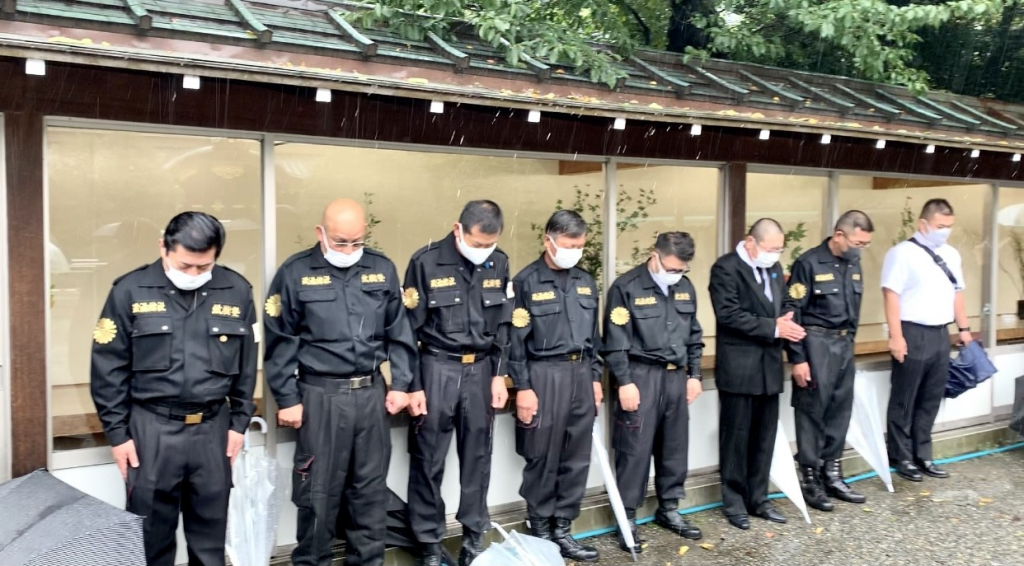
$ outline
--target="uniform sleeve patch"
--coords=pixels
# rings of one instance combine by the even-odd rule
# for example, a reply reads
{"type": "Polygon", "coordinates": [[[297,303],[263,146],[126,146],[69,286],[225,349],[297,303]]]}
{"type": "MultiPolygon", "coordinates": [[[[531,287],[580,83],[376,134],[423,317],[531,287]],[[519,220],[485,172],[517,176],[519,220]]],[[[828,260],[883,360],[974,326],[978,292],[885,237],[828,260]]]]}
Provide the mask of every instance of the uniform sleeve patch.
{"type": "Polygon", "coordinates": [[[619,326],[623,326],[629,322],[630,318],[630,313],[625,307],[615,307],[610,314],[610,319],[612,323],[619,326]]]}
{"type": "Polygon", "coordinates": [[[113,341],[117,334],[117,326],[115,322],[108,318],[100,318],[93,332],[94,341],[98,344],[103,345],[108,344],[113,341]]]}
{"type": "Polygon", "coordinates": [[[796,300],[803,299],[807,294],[807,290],[806,286],[801,283],[794,283],[789,286],[788,293],[790,297],[796,300]]]}
{"type": "Polygon", "coordinates": [[[530,313],[524,308],[516,308],[512,314],[512,323],[515,328],[526,328],[530,323],[530,313]]]}
{"type": "Polygon", "coordinates": [[[417,289],[413,288],[408,288],[403,291],[402,295],[403,305],[410,310],[414,309],[420,304],[420,295],[417,289]]]}
{"type": "Polygon", "coordinates": [[[282,307],[281,296],[280,294],[275,294],[267,298],[264,308],[267,315],[275,318],[280,316],[282,307]]]}

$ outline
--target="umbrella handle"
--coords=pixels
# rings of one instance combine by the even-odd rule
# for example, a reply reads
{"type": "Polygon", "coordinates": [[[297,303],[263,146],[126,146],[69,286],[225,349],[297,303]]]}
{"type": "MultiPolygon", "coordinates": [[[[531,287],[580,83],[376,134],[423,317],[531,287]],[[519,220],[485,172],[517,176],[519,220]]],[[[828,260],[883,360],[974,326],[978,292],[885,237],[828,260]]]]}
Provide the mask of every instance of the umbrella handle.
{"type": "MultiPolygon", "coordinates": [[[[250,427],[253,422],[259,425],[262,434],[266,434],[268,431],[268,424],[263,418],[259,417],[253,417],[250,422],[250,427]]],[[[244,435],[243,451],[248,451],[249,447],[249,430],[247,429],[244,435]]]]}

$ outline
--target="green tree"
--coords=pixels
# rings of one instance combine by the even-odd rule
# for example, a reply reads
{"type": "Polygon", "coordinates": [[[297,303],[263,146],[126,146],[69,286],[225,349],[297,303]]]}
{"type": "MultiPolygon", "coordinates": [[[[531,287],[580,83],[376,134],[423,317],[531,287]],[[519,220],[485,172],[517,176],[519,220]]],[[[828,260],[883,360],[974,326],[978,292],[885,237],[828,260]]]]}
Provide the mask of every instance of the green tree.
{"type": "MultiPolygon", "coordinates": [[[[613,85],[623,74],[611,65],[640,46],[666,49],[693,57],[712,56],[855,77],[924,89],[930,84],[927,70],[939,64],[918,52],[923,36],[948,24],[973,29],[996,28],[1014,36],[1003,43],[1024,41],[1017,18],[1018,0],[813,0],[496,0],[380,0],[351,16],[359,25],[388,28],[410,39],[422,39],[432,32],[447,38],[458,32],[473,34],[499,50],[512,65],[521,65],[531,57],[573,68],[595,81],[613,85]]],[[[1009,65],[1004,58],[988,61],[980,73],[999,79],[999,70],[1009,65]]],[[[964,66],[980,57],[964,55],[964,66]]],[[[1000,41],[995,33],[988,43],[1000,41]]]]}

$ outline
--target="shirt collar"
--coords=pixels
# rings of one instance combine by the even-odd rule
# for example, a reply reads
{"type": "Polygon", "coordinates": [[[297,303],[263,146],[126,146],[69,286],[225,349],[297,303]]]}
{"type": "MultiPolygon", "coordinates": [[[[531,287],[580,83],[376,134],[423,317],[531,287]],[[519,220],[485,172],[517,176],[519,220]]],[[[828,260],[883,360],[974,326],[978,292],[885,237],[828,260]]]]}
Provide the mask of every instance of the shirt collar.
{"type": "Polygon", "coordinates": [[[749,266],[756,271],[758,267],[750,257],[744,245],[745,241],[740,241],[737,245],[735,250],[737,254],[741,259],[745,263],[749,266]]]}
{"type": "Polygon", "coordinates": [[[439,263],[442,264],[454,265],[464,258],[458,250],[454,232],[452,231],[439,243],[440,253],[439,263]]]}

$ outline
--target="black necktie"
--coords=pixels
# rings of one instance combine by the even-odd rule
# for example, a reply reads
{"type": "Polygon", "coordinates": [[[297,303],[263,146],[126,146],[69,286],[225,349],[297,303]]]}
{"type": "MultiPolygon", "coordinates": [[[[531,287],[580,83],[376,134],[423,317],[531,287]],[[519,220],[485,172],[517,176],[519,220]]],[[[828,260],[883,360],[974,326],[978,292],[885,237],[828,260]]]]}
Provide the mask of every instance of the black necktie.
{"type": "Polygon", "coordinates": [[[764,289],[765,296],[770,300],[772,299],[768,275],[768,272],[766,268],[758,267],[758,271],[761,277],[762,282],[764,289]]]}

